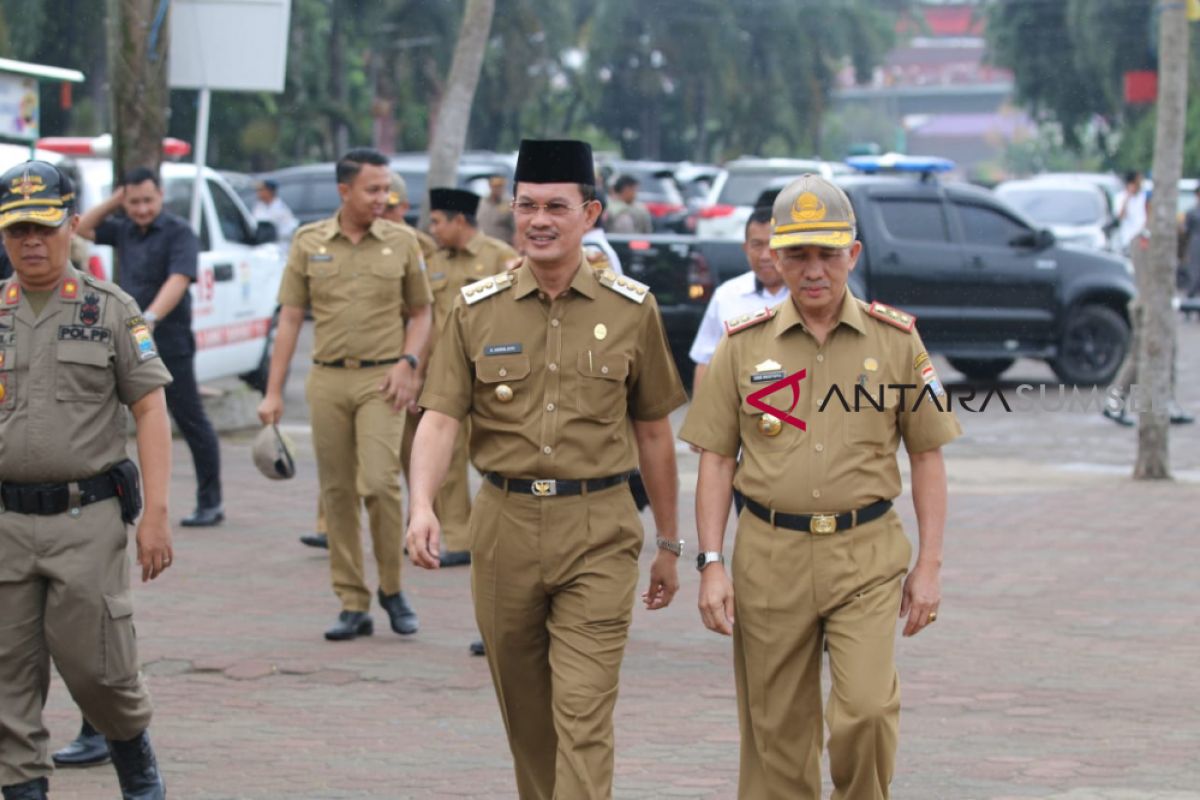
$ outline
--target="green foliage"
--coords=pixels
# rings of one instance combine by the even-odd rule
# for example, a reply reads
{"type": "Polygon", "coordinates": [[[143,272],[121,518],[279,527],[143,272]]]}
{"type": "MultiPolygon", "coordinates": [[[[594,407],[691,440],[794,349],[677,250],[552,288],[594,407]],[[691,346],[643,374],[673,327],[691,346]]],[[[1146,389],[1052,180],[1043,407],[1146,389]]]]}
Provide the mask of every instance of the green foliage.
{"type": "MultiPolygon", "coordinates": [[[[848,62],[866,77],[891,44],[895,19],[913,0],[496,0],[495,18],[472,115],[469,149],[512,150],[524,136],[584,136],[600,150],[618,150],[630,157],[709,160],[747,153],[809,154],[822,147],[822,119],[835,74],[848,62]]],[[[464,0],[292,0],[286,87],[281,95],[213,92],[208,161],[221,167],[257,171],[305,161],[333,159],[341,147],[378,142],[398,150],[425,150],[464,8],[464,0]]],[[[109,115],[104,84],[105,0],[61,0],[53,4],[23,0],[0,0],[0,54],[84,70],[90,80],[71,113],[59,113],[56,85],[43,90],[43,129],[47,134],[103,132],[109,115]]],[[[197,92],[176,90],[170,98],[169,134],[191,141],[195,134],[197,92]]]]}

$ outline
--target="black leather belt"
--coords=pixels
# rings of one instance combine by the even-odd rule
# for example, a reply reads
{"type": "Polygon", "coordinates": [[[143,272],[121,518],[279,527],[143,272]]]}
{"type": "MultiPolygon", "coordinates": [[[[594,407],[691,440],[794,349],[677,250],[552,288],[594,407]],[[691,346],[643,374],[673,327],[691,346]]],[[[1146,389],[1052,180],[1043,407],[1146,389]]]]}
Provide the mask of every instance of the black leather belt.
{"type": "Polygon", "coordinates": [[[328,361],[312,360],[315,365],[326,367],[356,369],[395,364],[402,360],[398,357],[394,358],[373,360],[351,358],[347,358],[328,361]]]}
{"type": "Polygon", "coordinates": [[[744,507],[755,516],[775,526],[791,530],[804,531],[817,535],[827,535],[875,520],[884,515],[892,506],[891,500],[881,500],[855,511],[838,514],[790,514],[777,512],[747,497],[743,497],[744,507]]]}
{"type": "Polygon", "coordinates": [[[490,483],[503,490],[542,497],[557,496],[573,496],[605,489],[627,482],[631,476],[628,472],[603,478],[583,480],[541,479],[510,479],[493,472],[489,472],[484,475],[490,483]]]}
{"type": "MultiPolygon", "coordinates": [[[[64,513],[71,507],[71,483],[18,484],[5,482],[0,484],[0,506],[6,511],[24,514],[48,516],[64,513]]],[[[84,506],[117,496],[116,486],[110,474],[106,474],[75,482],[79,490],[79,505],[84,506]]]]}

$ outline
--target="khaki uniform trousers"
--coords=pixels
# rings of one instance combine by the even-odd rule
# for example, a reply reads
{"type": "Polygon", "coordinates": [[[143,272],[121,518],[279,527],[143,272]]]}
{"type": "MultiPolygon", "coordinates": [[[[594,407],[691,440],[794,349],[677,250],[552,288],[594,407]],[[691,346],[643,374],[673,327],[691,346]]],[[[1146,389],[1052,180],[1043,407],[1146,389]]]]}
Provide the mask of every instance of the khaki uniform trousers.
{"type": "Polygon", "coordinates": [[[821,800],[820,763],[822,740],[821,660],[823,647],[828,648],[832,688],[825,714],[829,730],[830,767],[834,790],[831,800],[880,800],[888,797],[897,746],[900,699],[898,678],[893,658],[902,583],[912,551],[896,511],[844,532],[823,536],[777,528],[745,511],[740,515],[732,565],[735,594],[734,659],[742,743],[738,797],[748,800],[821,800]]]}
{"type": "MultiPolygon", "coordinates": [[[[468,457],[469,421],[465,419],[459,427],[446,477],[434,499],[434,510],[441,527],[442,546],[440,552],[469,550],[469,522],[471,507],[468,478],[468,457]]],[[[421,414],[406,416],[401,448],[401,462],[404,473],[407,479],[411,462],[412,445],[421,414]]]]}
{"type": "Polygon", "coordinates": [[[81,507],[78,515],[35,516],[0,511],[0,785],[12,785],[49,775],[52,770],[42,713],[49,687],[51,658],[84,717],[109,739],[126,740],[133,738],[149,727],[153,709],[139,670],[128,573],[127,534],[116,498],[81,507]]]}
{"type": "Polygon", "coordinates": [[[643,531],[627,484],[580,496],[544,498],[505,492],[486,482],[475,500],[471,517],[472,587],[476,614],[514,761],[519,796],[524,800],[587,800],[612,798],[614,741],[612,717],[617,697],[619,673],[631,620],[643,531]]]}
{"type": "Polygon", "coordinates": [[[399,478],[399,447],[404,415],[394,413],[379,389],[390,367],[386,366],[358,369],[342,369],[314,365],[307,380],[307,397],[310,408],[313,439],[329,544],[332,583],[345,611],[368,611],[371,597],[364,578],[359,499],[366,506],[381,591],[389,595],[400,591],[401,547],[404,526],[399,478]]]}

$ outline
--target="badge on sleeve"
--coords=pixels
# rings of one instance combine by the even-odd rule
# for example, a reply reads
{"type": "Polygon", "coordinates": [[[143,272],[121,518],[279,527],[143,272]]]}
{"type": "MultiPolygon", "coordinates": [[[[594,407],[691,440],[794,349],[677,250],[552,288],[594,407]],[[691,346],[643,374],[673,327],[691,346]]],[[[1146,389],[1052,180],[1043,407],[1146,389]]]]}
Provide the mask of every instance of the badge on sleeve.
{"type": "Polygon", "coordinates": [[[144,361],[157,357],[154,341],[148,327],[142,317],[138,316],[128,319],[127,323],[139,360],[144,361]]]}

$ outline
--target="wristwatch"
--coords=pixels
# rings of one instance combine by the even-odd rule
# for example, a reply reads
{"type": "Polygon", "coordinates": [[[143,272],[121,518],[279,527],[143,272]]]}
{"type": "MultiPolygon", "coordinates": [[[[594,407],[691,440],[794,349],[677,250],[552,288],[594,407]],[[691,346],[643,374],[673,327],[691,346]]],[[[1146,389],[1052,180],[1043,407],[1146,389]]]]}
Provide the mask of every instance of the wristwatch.
{"type": "Polygon", "coordinates": [[[667,551],[677,556],[681,556],[685,542],[682,539],[678,540],[672,540],[659,537],[656,540],[656,544],[659,549],[667,551]]]}
{"type": "Polygon", "coordinates": [[[150,310],[145,310],[142,315],[143,319],[150,327],[155,327],[159,319],[158,315],[150,310]]]}
{"type": "Polygon", "coordinates": [[[407,361],[414,371],[418,369],[419,361],[418,357],[414,354],[406,353],[399,357],[399,361],[407,361]]]}
{"type": "Polygon", "coordinates": [[[724,565],[725,561],[722,553],[718,551],[707,551],[697,555],[697,567],[698,571],[703,571],[710,563],[718,562],[724,565]]]}

